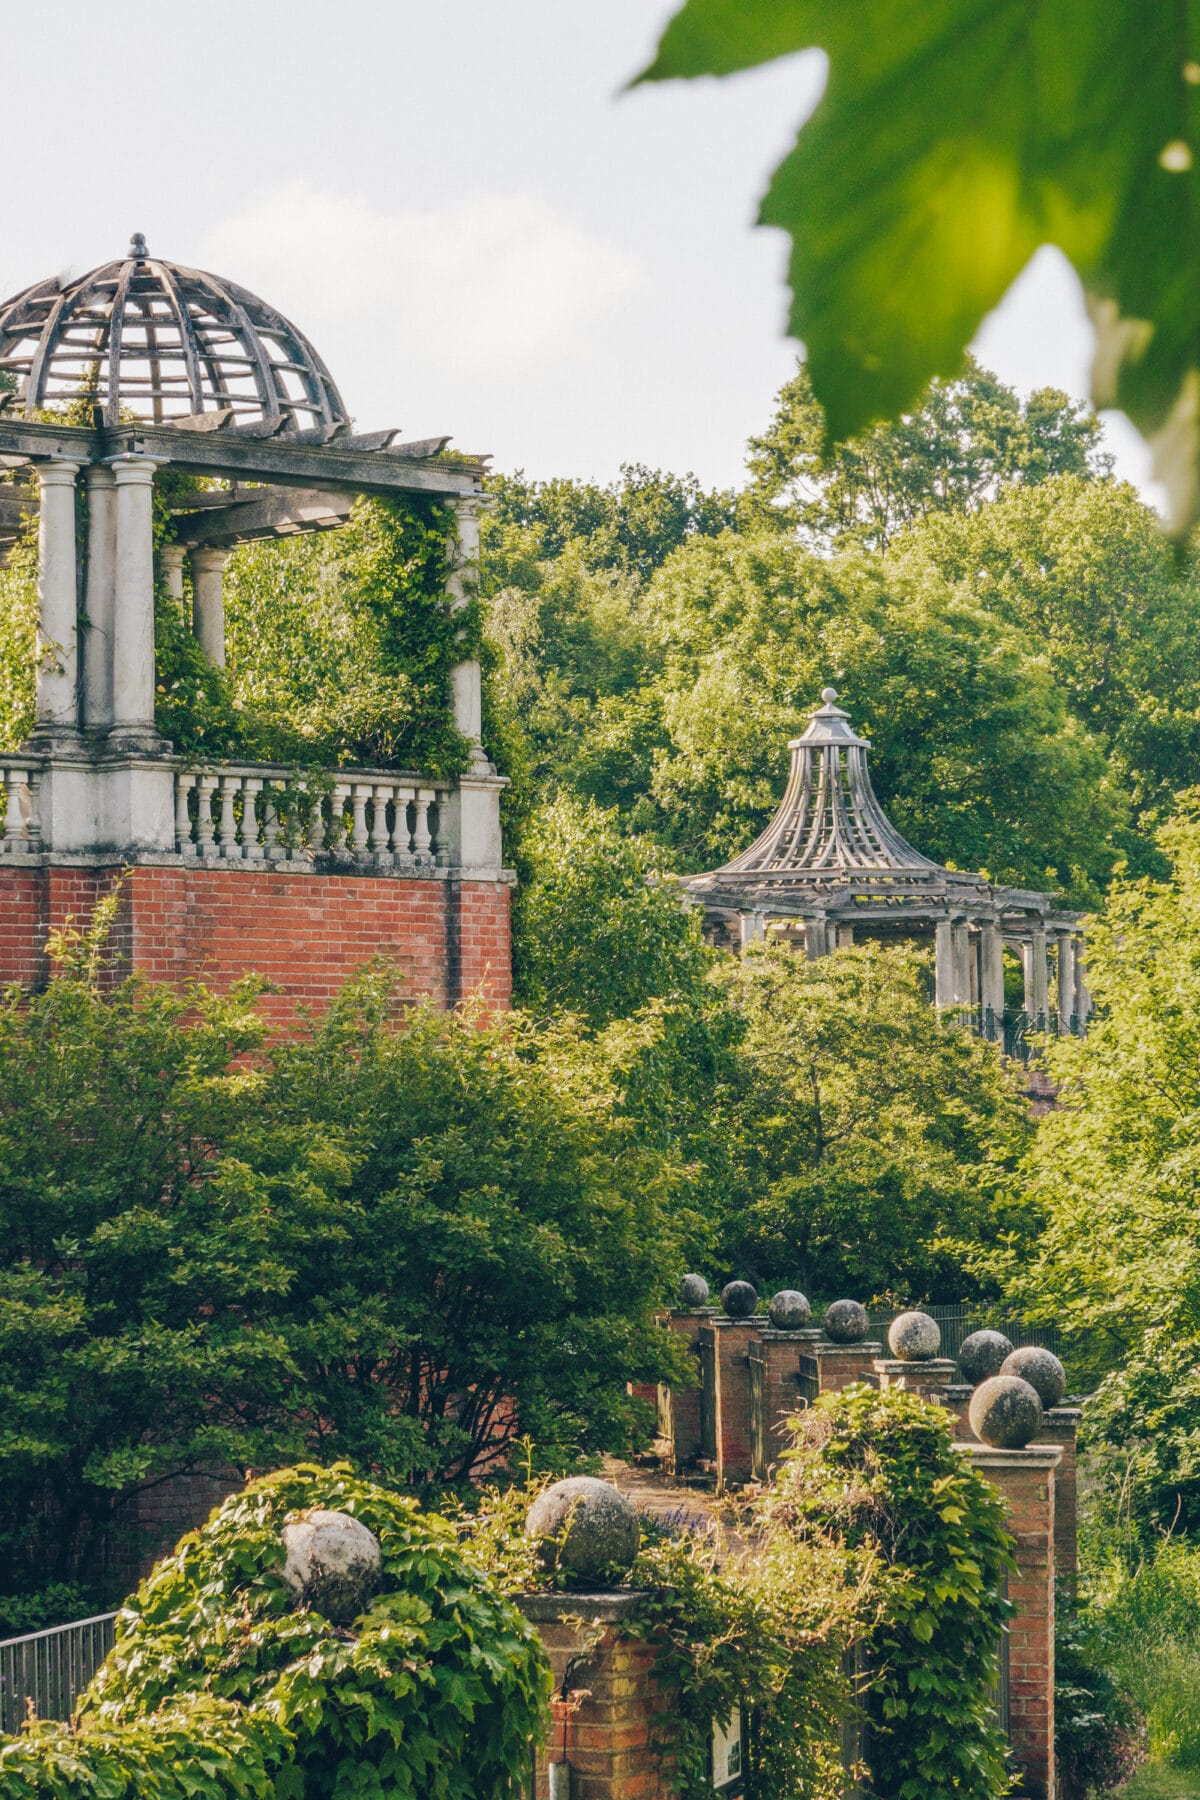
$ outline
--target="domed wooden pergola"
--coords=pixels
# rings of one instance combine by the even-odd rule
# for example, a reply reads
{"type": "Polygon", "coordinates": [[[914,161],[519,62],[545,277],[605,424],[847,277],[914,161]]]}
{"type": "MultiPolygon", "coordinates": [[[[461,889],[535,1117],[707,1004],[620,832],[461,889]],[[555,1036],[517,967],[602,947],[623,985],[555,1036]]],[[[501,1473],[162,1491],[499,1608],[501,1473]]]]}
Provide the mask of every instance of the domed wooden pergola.
{"type": "Polygon", "coordinates": [[[868,767],[869,742],[855,733],[834,689],[826,688],[806,730],[789,745],[792,760],[788,787],[774,817],[755,843],[722,868],[683,881],[691,901],[704,909],[708,937],[732,947],[769,936],[794,943],[812,958],[863,940],[933,939],[935,949],[935,999],[939,1008],[960,1011],[989,1039],[1000,1039],[1005,1031],[1004,948],[1019,955],[1024,975],[1024,1017],[1009,1023],[1010,1037],[1026,1029],[1082,1032],[1089,1007],[1082,960],[1082,930],[1078,914],[1056,911],[1050,894],[993,885],[980,875],[948,869],[920,853],[891,824],[873,790],[868,767]],[[1051,1008],[1051,959],[1054,967],[1054,1004],[1051,1008]]]}

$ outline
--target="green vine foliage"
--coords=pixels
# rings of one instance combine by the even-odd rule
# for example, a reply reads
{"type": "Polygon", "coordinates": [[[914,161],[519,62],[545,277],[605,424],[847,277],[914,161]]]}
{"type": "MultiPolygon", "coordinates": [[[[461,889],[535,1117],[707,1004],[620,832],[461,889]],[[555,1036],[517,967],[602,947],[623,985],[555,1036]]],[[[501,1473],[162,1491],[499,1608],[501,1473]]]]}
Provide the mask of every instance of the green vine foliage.
{"type": "Polygon", "coordinates": [[[73,1726],[39,1725],[0,1746],[0,1793],[18,1800],[231,1800],[235,1796],[270,1796],[272,1800],[353,1800],[389,1796],[442,1800],[482,1800],[521,1793],[549,1697],[550,1673],[537,1635],[461,1545],[451,1524],[420,1511],[415,1502],[354,1476],[347,1464],[327,1469],[306,1465],[265,1476],[229,1500],[156,1569],[119,1616],[116,1646],[83,1699],[73,1726]],[[383,1589],[350,1631],[335,1627],[313,1610],[299,1609],[281,1578],[283,1524],[312,1508],[350,1511],[378,1536],[383,1554],[383,1589]]]}
{"type": "Polygon", "coordinates": [[[1014,1567],[1000,1495],[952,1445],[946,1413],[912,1394],[855,1386],[836,1396],[822,1396],[799,1422],[795,1444],[782,1461],[776,1504],[799,1529],[832,1530],[847,1550],[879,1559],[880,1612],[864,1641],[873,1674],[869,1690],[871,1791],[882,1800],[938,1800],[949,1795],[996,1800],[1012,1791],[993,1703],[1001,1628],[1010,1610],[1002,1584],[1014,1567]]]}

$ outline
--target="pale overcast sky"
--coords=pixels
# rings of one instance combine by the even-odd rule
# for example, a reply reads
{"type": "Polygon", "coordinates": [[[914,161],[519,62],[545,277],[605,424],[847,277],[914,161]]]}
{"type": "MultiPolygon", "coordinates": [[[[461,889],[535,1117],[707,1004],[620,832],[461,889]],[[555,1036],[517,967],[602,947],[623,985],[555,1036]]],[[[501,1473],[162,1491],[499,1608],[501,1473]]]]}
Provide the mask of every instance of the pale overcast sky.
{"type": "MultiPolygon", "coordinates": [[[[0,297],[59,270],[78,272],[121,254],[133,230],[146,232],[152,253],[216,271],[260,293],[314,339],[363,430],[395,424],[414,437],[449,431],[462,449],[493,452],[498,467],[608,479],[624,460],[696,472],[707,484],[739,481],[747,436],[767,423],[773,394],[791,370],[796,348],[783,337],[785,239],[750,226],[766,176],[821,90],[822,59],[805,56],[731,80],[619,91],[646,58],[671,7],[663,0],[455,0],[452,5],[413,0],[209,0],[202,6],[60,0],[53,6],[8,6],[4,26],[4,135],[10,151],[0,244],[0,297]]],[[[1052,383],[1083,395],[1091,341],[1073,275],[1054,251],[1045,251],[981,335],[980,355],[1022,389],[1052,383]]],[[[1119,417],[1107,427],[1120,472],[1149,490],[1141,441],[1119,417]]]]}

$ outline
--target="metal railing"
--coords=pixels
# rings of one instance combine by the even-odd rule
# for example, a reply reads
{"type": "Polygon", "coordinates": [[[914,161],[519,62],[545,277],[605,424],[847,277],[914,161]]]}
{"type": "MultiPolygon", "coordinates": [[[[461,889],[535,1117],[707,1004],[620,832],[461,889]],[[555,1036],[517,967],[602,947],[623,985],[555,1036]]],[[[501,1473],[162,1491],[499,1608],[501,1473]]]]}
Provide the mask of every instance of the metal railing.
{"type": "Polygon", "coordinates": [[[116,1613],[105,1613],[64,1625],[0,1641],[0,1734],[13,1735],[31,1713],[42,1719],[69,1720],[78,1696],[86,1688],[113,1645],[116,1613]]]}
{"type": "MultiPolygon", "coordinates": [[[[968,1302],[920,1306],[939,1324],[942,1342],[939,1354],[957,1362],[964,1338],[981,1329],[1000,1330],[1016,1348],[1032,1346],[1048,1349],[1064,1363],[1070,1384],[1091,1386],[1102,1375],[1120,1366],[1124,1360],[1121,1345],[1092,1331],[1064,1332],[1058,1325],[1034,1323],[999,1308],[968,1302]]],[[[885,1340],[889,1326],[903,1308],[870,1311],[870,1336],[885,1340]]]]}

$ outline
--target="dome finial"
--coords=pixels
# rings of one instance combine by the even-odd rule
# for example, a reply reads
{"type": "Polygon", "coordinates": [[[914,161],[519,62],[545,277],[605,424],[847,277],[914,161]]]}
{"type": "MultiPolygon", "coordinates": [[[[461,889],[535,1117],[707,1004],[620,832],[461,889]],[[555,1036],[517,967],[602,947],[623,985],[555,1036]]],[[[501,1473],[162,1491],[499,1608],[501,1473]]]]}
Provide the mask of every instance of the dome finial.
{"type": "Polygon", "coordinates": [[[140,232],[135,232],[131,237],[129,248],[129,256],[136,261],[145,261],[148,257],[148,250],[145,235],[140,232]]]}
{"type": "Polygon", "coordinates": [[[822,688],[820,697],[823,703],[830,705],[834,704],[838,698],[838,691],[831,686],[826,686],[822,688]]]}

